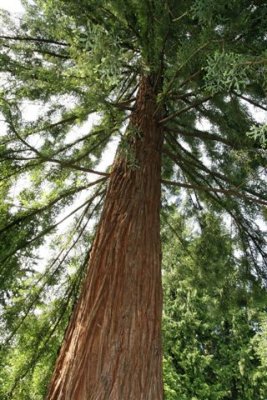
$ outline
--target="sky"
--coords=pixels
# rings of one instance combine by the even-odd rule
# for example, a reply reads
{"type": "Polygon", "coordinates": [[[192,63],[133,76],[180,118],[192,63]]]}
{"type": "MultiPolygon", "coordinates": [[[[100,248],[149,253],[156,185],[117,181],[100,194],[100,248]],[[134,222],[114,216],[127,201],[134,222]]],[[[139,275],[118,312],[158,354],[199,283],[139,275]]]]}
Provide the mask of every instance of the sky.
{"type": "Polygon", "coordinates": [[[0,0],[0,8],[10,11],[10,12],[19,13],[23,12],[24,8],[23,7],[20,0],[0,0]]]}

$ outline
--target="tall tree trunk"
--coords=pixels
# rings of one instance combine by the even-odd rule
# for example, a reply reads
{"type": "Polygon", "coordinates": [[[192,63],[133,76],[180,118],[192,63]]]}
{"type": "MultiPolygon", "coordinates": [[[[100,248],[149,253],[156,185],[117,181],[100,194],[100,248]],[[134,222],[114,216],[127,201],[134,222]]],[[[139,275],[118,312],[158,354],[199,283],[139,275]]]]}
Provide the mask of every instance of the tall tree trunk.
{"type": "Polygon", "coordinates": [[[48,396],[48,400],[159,400],[163,399],[162,375],[161,324],[162,302],[160,229],[159,215],[160,205],[160,178],[162,133],[155,116],[156,104],[155,94],[148,78],[142,78],[139,88],[135,108],[130,120],[128,144],[130,148],[130,157],[135,159],[135,166],[130,166],[123,150],[117,157],[114,163],[101,219],[93,246],[87,275],[81,295],[67,330],[52,379],[48,396]]]}

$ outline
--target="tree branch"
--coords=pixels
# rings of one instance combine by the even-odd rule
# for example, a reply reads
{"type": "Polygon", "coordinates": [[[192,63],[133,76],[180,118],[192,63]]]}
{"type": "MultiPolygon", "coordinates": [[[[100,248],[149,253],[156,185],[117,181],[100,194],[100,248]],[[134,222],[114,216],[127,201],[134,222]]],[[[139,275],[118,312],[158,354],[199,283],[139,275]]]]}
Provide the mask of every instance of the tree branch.
{"type": "Polygon", "coordinates": [[[41,38],[37,38],[24,36],[14,36],[0,35],[0,39],[12,40],[19,41],[25,41],[38,42],[42,43],[53,44],[63,46],[69,46],[69,44],[62,42],[50,39],[41,38]]]}
{"type": "Polygon", "coordinates": [[[41,207],[32,209],[30,212],[15,219],[7,225],[0,229],[0,234],[2,233],[21,222],[29,218],[31,218],[37,214],[46,210],[52,207],[61,200],[71,195],[78,193],[95,185],[106,180],[108,178],[104,177],[88,184],[77,188],[72,188],[69,190],[62,193],[54,199],[47,204],[41,207]]]}
{"type": "Polygon", "coordinates": [[[13,131],[19,140],[27,147],[39,157],[42,161],[46,162],[50,162],[60,164],[62,167],[69,168],[86,172],[102,176],[109,176],[109,174],[107,173],[102,172],[93,170],[88,168],[73,164],[72,162],[65,161],[57,159],[51,158],[43,154],[38,150],[31,145],[24,139],[21,136],[17,131],[12,121],[9,122],[11,126],[13,131]]]}
{"type": "MultiPolygon", "coordinates": [[[[218,172],[214,171],[211,170],[204,165],[200,160],[193,156],[194,155],[182,147],[176,140],[175,138],[172,139],[175,141],[175,145],[179,147],[187,156],[191,158],[190,162],[184,158],[180,153],[179,157],[183,160],[184,163],[188,164],[188,166],[192,168],[192,164],[193,165],[198,169],[200,169],[205,172],[220,186],[220,182],[218,181],[219,179],[225,182],[230,185],[235,185],[231,180],[224,175],[218,172]]],[[[253,190],[243,186],[242,190],[250,194],[263,201],[263,202],[267,202],[267,199],[263,196],[253,190]]],[[[175,155],[170,152],[166,149],[163,151],[178,165],[180,165],[175,155]]],[[[236,190],[241,188],[244,184],[242,183],[235,187],[236,190]]],[[[173,148],[172,144],[169,141],[169,145],[173,148]]],[[[203,175],[201,178],[203,179],[203,175]]],[[[195,173],[197,173],[196,170],[195,173]]]]}
{"type": "Polygon", "coordinates": [[[167,127],[163,128],[168,132],[178,133],[179,134],[183,136],[196,137],[203,140],[210,140],[220,142],[228,146],[232,147],[236,146],[234,144],[227,140],[216,134],[212,134],[207,132],[200,131],[195,129],[189,131],[182,128],[176,129],[178,130],[167,127]]]}
{"type": "Polygon", "coordinates": [[[215,188],[203,186],[201,185],[192,184],[188,184],[183,182],[178,182],[166,180],[160,180],[163,184],[181,187],[185,188],[198,190],[217,193],[223,193],[227,195],[237,196],[253,202],[267,206],[267,201],[262,200],[251,196],[248,196],[240,192],[234,188],[226,189],[215,188]]]}
{"type": "MultiPolygon", "coordinates": [[[[91,200],[91,199],[92,198],[88,199],[79,206],[69,213],[68,215],[64,217],[56,223],[52,225],[49,226],[33,238],[28,241],[25,242],[20,245],[14,250],[12,251],[8,254],[2,259],[0,261],[3,263],[19,251],[23,249],[33,243],[37,240],[40,239],[53,230],[66,220],[73,215],[82,208],[86,206],[91,200]]],[[[103,194],[106,191],[104,190],[101,192],[97,193],[97,195],[93,195],[96,197],[103,194]]]]}
{"type": "Polygon", "coordinates": [[[213,96],[209,95],[203,98],[191,103],[190,105],[179,110],[171,114],[159,121],[160,124],[163,124],[169,121],[187,111],[198,106],[211,99],[212,97],[213,96]]]}
{"type": "MultiPolygon", "coordinates": [[[[45,282],[42,283],[41,287],[38,288],[38,292],[34,296],[34,297],[31,301],[19,322],[9,336],[5,341],[4,346],[8,345],[8,344],[16,334],[22,325],[29,314],[31,310],[39,299],[48,282],[58,271],[61,266],[68,256],[71,251],[75,246],[78,242],[82,236],[92,217],[94,213],[99,206],[99,202],[93,209],[90,214],[85,223],[80,230],[77,237],[73,242],[70,247],[68,247],[62,259],[60,261],[61,255],[64,253],[65,249],[64,247],[53,261],[48,267],[43,275],[34,283],[35,289],[43,278],[46,278],[45,282]],[[58,265],[50,275],[47,274],[52,268],[59,260],[58,265]]],[[[80,220],[73,230],[74,235],[78,231],[85,217],[86,213],[92,204],[95,197],[93,197],[81,216],[80,220]]]]}
{"type": "Polygon", "coordinates": [[[253,100],[249,98],[244,96],[245,95],[238,94],[237,92],[233,91],[234,95],[246,101],[247,102],[248,102],[254,106],[261,109],[265,111],[267,111],[267,107],[265,107],[261,105],[253,100]]]}

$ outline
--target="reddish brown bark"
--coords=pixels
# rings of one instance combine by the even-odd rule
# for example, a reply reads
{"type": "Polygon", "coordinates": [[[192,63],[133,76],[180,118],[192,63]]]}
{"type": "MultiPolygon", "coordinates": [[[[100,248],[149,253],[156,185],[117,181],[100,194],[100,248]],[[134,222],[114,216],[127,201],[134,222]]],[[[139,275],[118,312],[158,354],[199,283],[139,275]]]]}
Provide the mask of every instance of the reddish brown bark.
{"type": "Polygon", "coordinates": [[[131,123],[139,132],[131,137],[131,150],[135,156],[137,167],[133,169],[127,162],[122,154],[117,157],[111,175],[105,203],[97,234],[93,245],[88,272],[81,295],[67,331],[56,366],[47,399],[52,400],[161,400],[163,396],[162,381],[161,316],[162,306],[160,228],[159,218],[160,198],[160,174],[162,135],[154,115],[156,107],[155,96],[148,80],[143,78],[138,93],[135,110],[131,118],[131,123]]]}

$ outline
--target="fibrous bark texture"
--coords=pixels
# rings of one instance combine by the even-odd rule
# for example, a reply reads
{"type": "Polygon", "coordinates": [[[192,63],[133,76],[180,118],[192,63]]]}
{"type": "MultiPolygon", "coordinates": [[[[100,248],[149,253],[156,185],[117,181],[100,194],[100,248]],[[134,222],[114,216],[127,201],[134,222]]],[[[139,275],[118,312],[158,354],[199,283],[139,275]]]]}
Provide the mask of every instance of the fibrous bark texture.
{"type": "Polygon", "coordinates": [[[142,78],[139,88],[134,112],[132,114],[129,127],[128,143],[135,166],[129,165],[123,150],[118,153],[111,174],[105,202],[99,226],[92,249],[87,276],[77,306],[69,324],[52,379],[47,399],[52,400],[163,400],[162,380],[161,321],[162,303],[160,229],[159,215],[160,201],[160,174],[162,134],[156,119],[156,107],[155,94],[148,78],[142,78]]]}

